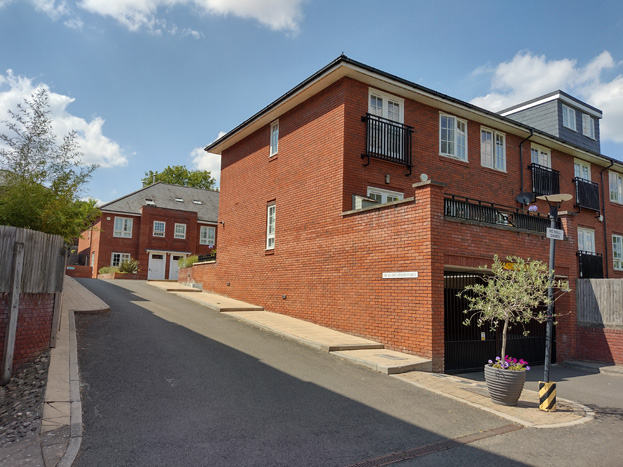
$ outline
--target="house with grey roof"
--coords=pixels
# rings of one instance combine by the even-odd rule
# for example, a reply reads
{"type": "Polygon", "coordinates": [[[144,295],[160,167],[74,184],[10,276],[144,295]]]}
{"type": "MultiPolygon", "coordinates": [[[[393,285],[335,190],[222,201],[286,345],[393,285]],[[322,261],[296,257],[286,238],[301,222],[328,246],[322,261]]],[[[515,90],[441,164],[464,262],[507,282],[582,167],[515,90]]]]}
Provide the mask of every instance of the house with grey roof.
{"type": "Polygon", "coordinates": [[[123,261],[131,258],[139,260],[139,277],[154,280],[170,279],[175,281],[178,277],[178,260],[191,255],[208,255],[215,250],[217,238],[219,192],[158,182],[100,206],[102,214],[88,231],[83,232],[78,247],[79,254],[86,258],[85,262],[92,268],[92,277],[96,277],[100,268],[108,266],[118,266],[123,261]]]}

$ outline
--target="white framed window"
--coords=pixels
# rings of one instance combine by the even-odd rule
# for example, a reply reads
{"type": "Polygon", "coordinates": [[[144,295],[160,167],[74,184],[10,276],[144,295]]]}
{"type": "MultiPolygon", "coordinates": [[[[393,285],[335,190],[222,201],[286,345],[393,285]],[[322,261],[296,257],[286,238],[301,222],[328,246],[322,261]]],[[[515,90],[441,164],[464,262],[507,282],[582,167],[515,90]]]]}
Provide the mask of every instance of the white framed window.
{"type": "Polygon", "coordinates": [[[484,166],[502,171],[506,171],[506,153],[505,134],[485,128],[481,128],[481,164],[484,166]]]}
{"type": "Polygon", "coordinates": [[[215,245],[215,237],[216,231],[215,227],[205,226],[200,226],[200,244],[205,245],[215,245]]]}
{"type": "Polygon", "coordinates": [[[592,139],[596,139],[595,133],[595,120],[590,115],[586,114],[582,114],[582,127],[583,135],[588,137],[592,139]]]}
{"type": "Polygon", "coordinates": [[[468,161],[467,148],[467,122],[456,117],[444,114],[440,114],[440,154],[457,158],[464,161],[468,161]]]}
{"type": "Polygon", "coordinates": [[[267,206],[267,219],[266,242],[266,249],[270,250],[275,248],[275,238],[276,216],[276,204],[271,204],[267,206]]]}
{"type": "Polygon", "coordinates": [[[593,254],[596,252],[595,245],[595,232],[593,229],[578,227],[578,250],[588,252],[593,254]]]}
{"type": "Polygon", "coordinates": [[[369,108],[368,110],[370,114],[400,123],[404,123],[404,99],[370,88],[369,91],[369,108]]]}
{"type": "Polygon", "coordinates": [[[616,203],[623,204],[623,175],[616,172],[609,172],[609,181],[610,201],[616,203]]]}
{"type": "Polygon", "coordinates": [[[575,110],[563,104],[562,105],[563,126],[572,130],[576,132],[576,117],[575,110]]]}
{"type": "Polygon", "coordinates": [[[132,238],[132,233],[133,219],[131,218],[119,217],[115,217],[114,222],[114,226],[113,237],[132,238]]]}
{"type": "Polygon", "coordinates": [[[577,178],[589,181],[591,180],[591,176],[590,163],[579,159],[574,159],[574,177],[577,178]]]}
{"type": "Polygon", "coordinates": [[[164,221],[154,221],[153,228],[153,236],[156,237],[164,237],[165,235],[165,227],[166,225],[164,221]]]}
{"type": "Polygon", "coordinates": [[[279,132],[279,119],[271,123],[270,130],[270,150],[269,157],[278,154],[279,132]]]}
{"type": "Polygon", "coordinates": [[[183,224],[175,223],[174,230],[174,238],[177,239],[185,239],[186,237],[186,224],[183,224]]]}
{"type": "Polygon", "coordinates": [[[367,187],[367,196],[375,200],[379,203],[386,203],[390,202],[404,199],[404,195],[403,193],[371,187],[367,187]]]}
{"type": "Polygon", "coordinates": [[[114,267],[119,267],[120,264],[125,261],[130,261],[131,257],[129,253],[121,253],[113,252],[111,256],[111,266],[114,267]]]}
{"type": "Polygon", "coordinates": [[[615,270],[623,270],[623,236],[615,234],[612,235],[613,257],[613,266],[615,270]]]}
{"type": "Polygon", "coordinates": [[[531,147],[531,162],[545,167],[551,168],[551,150],[534,144],[531,147]]]}

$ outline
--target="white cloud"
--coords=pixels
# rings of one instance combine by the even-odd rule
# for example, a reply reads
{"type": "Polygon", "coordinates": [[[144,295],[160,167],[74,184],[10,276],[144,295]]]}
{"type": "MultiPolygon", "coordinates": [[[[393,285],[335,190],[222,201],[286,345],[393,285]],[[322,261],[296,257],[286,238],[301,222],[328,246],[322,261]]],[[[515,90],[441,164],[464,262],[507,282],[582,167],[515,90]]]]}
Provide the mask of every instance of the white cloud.
{"type": "MultiPolygon", "coordinates": [[[[30,99],[37,88],[41,86],[48,90],[50,111],[50,115],[54,132],[61,138],[72,130],[77,132],[77,140],[80,145],[80,150],[84,155],[84,163],[97,164],[103,167],[124,166],[129,162],[118,144],[102,134],[103,125],[105,121],[100,117],[96,117],[89,121],[73,115],[66,108],[76,99],[50,91],[48,86],[44,84],[34,86],[32,79],[20,76],[15,76],[11,70],[7,70],[6,75],[0,75],[0,121],[9,120],[10,116],[7,110],[15,110],[18,104],[23,104],[25,99],[30,99]]],[[[6,127],[0,122],[0,132],[6,132],[6,127]]]]}
{"type": "MultiPolygon", "coordinates": [[[[199,147],[192,150],[190,156],[196,170],[205,170],[210,171],[211,175],[216,181],[216,186],[220,187],[221,156],[217,154],[205,152],[203,147],[199,147]]],[[[225,133],[221,132],[218,137],[220,137],[225,133]]]]}
{"type": "Polygon", "coordinates": [[[559,89],[568,93],[603,111],[603,118],[600,123],[601,140],[623,143],[623,134],[620,130],[623,125],[623,75],[619,74],[612,79],[604,78],[606,71],[616,70],[619,66],[608,51],[604,51],[585,66],[579,66],[576,59],[549,60],[543,55],[534,55],[527,50],[516,54],[512,61],[500,63],[496,66],[481,66],[473,72],[480,75],[492,73],[490,93],[473,99],[471,103],[493,111],[497,111],[559,89]]]}
{"type": "Polygon", "coordinates": [[[281,30],[293,33],[298,32],[299,22],[302,16],[301,7],[303,0],[159,0],[80,0],[77,6],[92,13],[111,17],[133,31],[144,29],[153,32],[161,32],[166,26],[164,20],[158,17],[158,13],[176,6],[183,6],[194,7],[207,14],[214,15],[232,15],[247,19],[253,19],[275,31],[281,30]]]}

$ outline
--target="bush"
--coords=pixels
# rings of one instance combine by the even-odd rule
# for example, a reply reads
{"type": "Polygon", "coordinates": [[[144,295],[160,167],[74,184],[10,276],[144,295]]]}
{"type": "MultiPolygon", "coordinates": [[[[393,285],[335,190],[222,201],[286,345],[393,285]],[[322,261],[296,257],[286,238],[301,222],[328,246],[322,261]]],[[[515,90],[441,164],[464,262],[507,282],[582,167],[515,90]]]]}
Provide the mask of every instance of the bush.
{"type": "Polygon", "coordinates": [[[98,270],[98,273],[101,274],[106,274],[119,272],[119,268],[118,267],[106,266],[108,267],[103,267],[98,270]]]}
{"type": "Polygon", "coordinates": [[[197,255],[193,255],[185,258],[181,258],[178,262],[179,269],[184,268],[192,267],[194,263],[198,262],[198,257],[197,255]]]}
{"type": "Polygon", "coordinates": [[[139,261],[135,259],[131,258],[129,260],[125,260],[121,262],[119,268],[119,272],[124,273],[135,273],[139,272],[139,261]]]}

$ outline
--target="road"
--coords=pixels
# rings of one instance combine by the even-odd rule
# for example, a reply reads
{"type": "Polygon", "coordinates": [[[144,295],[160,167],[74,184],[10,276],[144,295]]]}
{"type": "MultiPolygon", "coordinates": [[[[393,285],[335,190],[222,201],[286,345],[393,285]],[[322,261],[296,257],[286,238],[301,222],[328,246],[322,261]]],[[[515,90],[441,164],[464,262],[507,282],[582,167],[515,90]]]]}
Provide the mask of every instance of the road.
{"type": "Polygon", "coordinates": [[[610,413],[579,427],[543,430],[525,428],[508,434],[491,436],[461,447],[444,450],[444,442],[461,436],[509,426],[507,420],[363,368],[248,325],[138,281],[79,280],[111,306],[109,315],[76,315],[83,410],[84,438],[75,466],[347,466],[368,461],[367,466],[381,465],[370,460],[390,454],[428,446],[426,455],[396,465],[592,465],[620,465],[623,454],[620,441],[623,431],[618,380],[610,390],[610,413]]]}

